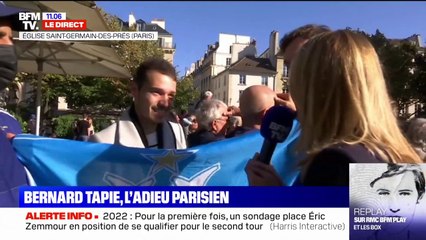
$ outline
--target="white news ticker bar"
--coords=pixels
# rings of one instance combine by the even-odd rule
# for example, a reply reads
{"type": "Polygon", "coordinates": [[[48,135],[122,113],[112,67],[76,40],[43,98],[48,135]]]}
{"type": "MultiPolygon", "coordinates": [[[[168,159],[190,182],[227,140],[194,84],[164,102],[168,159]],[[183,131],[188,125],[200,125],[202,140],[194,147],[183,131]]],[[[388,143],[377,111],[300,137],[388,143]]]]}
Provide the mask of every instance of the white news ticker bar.
{"type": "Polygon", "coordinates": [[[349,208],[343,208],[98,208],[0,208],[0,224],[3,236],[12,235],[17,239],[45,240],[50,239],[185,239],[191,240],[200,239],[207,240],[230,239],[234,238],[251,240],[256,239],[281,240],[286,239],[299,240],[306,239],[349,240],[349,208]],[[44,220],[28,219],[29,213],[33,216],[46,216],[55,212],[58,213],[63,212],[64,220],[44,220]],[[284,215],[288,216],[292,214],[303,214],[307,216],[305,220],[289,219],[284,220],[284,215]],[[68,219],[68,211],[75,214],[83,212],[83,216],[90,217],[77,220],[68,219]],[[259,216],[263,214],[280,215],[280,219],[272,220],[254,216],[255,214],[259,216]],[[309,220],[308,216],[318,213],[324,214],[324,219],[309,220]],[[205,219],[183,217],[183,215],[195,216],[200,214],[205,214],[205,219]],[[334,227],[344,225],[344,230],[334,227]],[[71,229],[71,225],[77,225],[80,227],[71,229]],[[123,225],[128,225],[125,229],[123,225]],[[170,228],[173,224],[174,229],[170,228]]]}
{"type": "Polygon", "coordinates": [[[66,20],[66,13],[64,12],[43,12],[42,15],[42,20],[66,20]]]}
{"type": "Polygon", "coordinates": [[[136,31],[108,32],[82,31],[36,31],[30,32],[29,30],[25,32],[19,32],[19,40],[24,41],[129,41],[127,40],[135,41],[151,41],[158,40],[158,32],[147,31],[143,32],[136,31]]]}

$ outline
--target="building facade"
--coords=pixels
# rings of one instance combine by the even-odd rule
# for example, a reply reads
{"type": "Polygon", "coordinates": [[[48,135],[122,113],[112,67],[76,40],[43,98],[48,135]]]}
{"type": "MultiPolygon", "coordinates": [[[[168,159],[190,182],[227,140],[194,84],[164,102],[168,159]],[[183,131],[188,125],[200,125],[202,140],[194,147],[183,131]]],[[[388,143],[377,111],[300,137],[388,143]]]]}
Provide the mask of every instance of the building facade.
{"type": "Polygon", "coordinates": [[[158,47],[162,49],[164,55],[164,59],[168,60],[172,65],[174,61],[174,55],[176,50],[176,46],[173,41],[173,35],[166,30],[166,21],[163,19],[153,19],[150,24],[141,19],[136,20],[136,19],[132,12],[129,16],[129,20],[126,22],[120,19],[118,20],[121,22],[121,26],[123,30],[129,29],[129,27],[136,26],[136,31],[154,31],[158,32],[158,47]]]}
{"type": "Polygon", "coordinates": [[[237,35],[233,34],[219,34],[219,41],[214,44],[208,46],[207,50],[202,58],[191,65],[186,75],[192,74],[194,81],[194,86],[201,92],[209,90],[214,93],[215,98],[219,99],[230,105],[239,106],[239,96],[244,89],[253,85],[265,85],[278,92],[282,92],[283,86],[282,82],[285,75],[284,59],[279,55],[279,36],[278,32],[274,31],[270,34],[269,48],[258,57],[257,54],[256,41],[248,36],[237,35]]]}
{"type": "Polygon", "coordinates": [[[247,36],[219,33],[219,41],[215,42],[214,44],[208,45],[207,49],[203,57],[192,65],[191,70],[193,72],[187,72],[187,74],[192,74],[194,78],[194,86],[201,92],[208,90],[214,91],[211,79],[217,75],[239,59],[239,57],[242,57],[246,55],[256,55],[256,50],[255,46],[251,45],[251,38],[247,36]]]}
{"type": "Polygon", "coordinates": [[[276,72],[269,59],[259,58],[252,56],[248,56],[239,60],[211,79],[213,92],[216,98],[221,100],[230,106],[239,106],[239,98],[241,94],[247,87],[255,85],[265,85],[274,90],[276,72]]]}

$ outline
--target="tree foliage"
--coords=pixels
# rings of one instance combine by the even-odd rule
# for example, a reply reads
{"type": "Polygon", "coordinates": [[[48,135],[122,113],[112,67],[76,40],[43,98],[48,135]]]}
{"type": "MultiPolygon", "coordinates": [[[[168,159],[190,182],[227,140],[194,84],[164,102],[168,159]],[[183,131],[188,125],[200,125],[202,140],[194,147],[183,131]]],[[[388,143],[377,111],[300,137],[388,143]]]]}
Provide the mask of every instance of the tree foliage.
{"type": "Polygon", "coordinates": [[[188,111],[189,109],[190,104],[194,102],[199,96],[200,94],[196,89],[193,84],[193,77],[191,76],[187,76],[178,81],[177,86],[177,93],[174,102],[174,109],[178,111],[178,112],[182,112],[184,110],[188,111]]]}
{"type": "MultiPolygon", "coordinates": [[[[426,104],[426,66],[424,54],[419,47],[407,41],[396,41],[386,38],[386,36],[378,30],[372,35],[359,31],[356,31],[367,36],[377,52],[380,59],[390,95],[397,105],[400,111],[401,110],[414,103],[421,103],[426,104]]],[[[406,115],[401,117],[407,118],[410,116],[406,115]]]]}
{"type": "Polygon", "coordinates": [[[416,65],[415,63],[414,79],[412,83],[411,87],[414,93],[414,97],[420,100],[420,102],[426,104],[426,55],[424,54],[418,54],[415,60],[416,65]]]}
{"type": "MultiPolygon", "coordinates": [[[[113,46],[119,55],[123,60],[126,66],[134,76],[136,70],[140,63],[149,58],[154,57],[163,58],[163,53],[159,46],[157,41],[114,41],[113,46]]],[[[122,25],[117,17],[106,13],[102,11],[105,19],[109,27],[113,31],[123,31],[122,25]]],[[[129,31],[136,31],[136,26],[130,26],[129,31]]]]}

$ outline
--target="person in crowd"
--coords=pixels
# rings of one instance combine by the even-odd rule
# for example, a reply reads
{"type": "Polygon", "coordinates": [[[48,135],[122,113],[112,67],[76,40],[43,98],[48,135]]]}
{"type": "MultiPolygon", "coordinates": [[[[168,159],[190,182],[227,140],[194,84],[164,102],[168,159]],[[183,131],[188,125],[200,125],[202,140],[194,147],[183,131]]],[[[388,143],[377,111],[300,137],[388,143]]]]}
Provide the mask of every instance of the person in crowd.
{"type": "Polygon", "coordinates": [[[407,137],[414,149],[423,161],[424,162],[426,163],[426,118],[413,118],[408,122],[407,133],[407,137]]]}
{"type": "Polygon", "coordinates": [[[372,181],[370,185],[376,195],[375,200],[379,205],[380,208],[385,210],[385,215],[388,217],[403,217],[406,221],[395,223],[387,223],[381,224],[381,230],[375,231],[370,239],[374,240],[389,239],[404,239],[417,240],[424,239],[424,230],[423,223],[413,221],[416,209],[424,195],[426,190],[425,185],[425,176],[419,164],[388,164],[386,171],[372,181]],[[422,226],[423,234],[419,235],[415,235],[420,225],[422,226]]]}
{"type": "MultiPolygon", "coordinates": [[[[329,27],[324,25],[308,24],[295,29],[287,34],[281,39],[280,44],[280,54],[283,56],[285,65],[290,69],[293,61],[303,46],[306,42],[314,37],[319,34],[332,31],[329,27]]],[[[276,104],[280,105],[285,106],[296,111],[294,103],[289,93],[277,93],[277,97],[275,98],[276,104]]]]}
{"type": "MultiPolygon", "coordinates": [[[[9,139],[16,134],[22,133],[21,127],[18,121],[11,115],[4,110],[0,110],[0,151],[1,155],[0,160],[0,207],[17,207],[19,204],[19,187],[29,185],[30,181],[25,168],[19,161],[9,139]]],[[[17,72],[17,57],[12,39],[12,30],[21,30],[19,24],[18,13],[25,10],[5,6],[3,2],[0,2],[0,87],[0,91],[5,89],[9,83],[14,80],[17,72]]]]}
{"type": "Polygon", "coordinates": [[[28,127],[29,133],[34,134],[36,134],[36,116],[35,114],[31,114],[28,124],[28,127]]]}
{"type": "Polygon", "coordinates": [[[77,139],[75,140],[82,141],[88,141],[90,134],[90,130],[91,124],[89,121],[89,116],[86,114],[84,114],[82,119],[77,122],[77,139]]]}
{"type": "Polygon", "coordinates": [[[229,117],[228,124],[226,132],[226,138],[231,138],[240,135],[239,129],[242,129],[242,120],[241,116],[237,116],[231,115],[229,117]]]}
{"type": "Polygon", "coordinates": [[[188,135],[194,132],[194,126],[192,125],[196,124],[196,127],[195,125],[195,129],[198,128],[198,123],[197,125],[196,122],[196,118],[194,114],[189,114],[187,113],[186,115],[182,116],[180,123],[182,126],[184,130],[185,135],[188,137],[188,135]]]}
{"type": "Polygon", "coordinates": [[[166,60],[158,58],[154,58],[143,62],[138,68],[130,89],[134,99],[132,106],[122,114],[118,122],[101,131],[90,137],[90,141],[115,144],[131,147],[167,149],[186,149],[186,139],[181,124],[167,121],[170,115],[170,111],[176,92],[177,77],[175,68],[166,60]]]}
{"type": "Polygon", "coordinates": [[[170,122],[179,123],[180,123],[180,118],[178,114],[174,111],[172,111],[174,110],[170,111],[169,120],[170,122]]]}
{"type": "Polygon", "coordinates": [[[188,118],[188,119],[191,123],[190,125],[189,123],[188,130],[188,135],[194,133],[198,130],[198,123],[195,115],[190,115],[188,118]]]}
{"type": "MultiPolygon", "coordinates": [[[[421,163],[420,159],[403,135],[398,127],[397,120],[393,113],[380,62],[374,48],[366,37],[348,30],[320,33],[306,43],[292,62],[290,72],[290,90],[301,126],[301,135],[298,141],[298,151],[308,154],[302,165],[302,175],[301,180],[304,185],[334,185],[349,186],[349,163],[360,163],[364,162],[373,163],[385,162],[398,163],[421,163]]],[[[245,166],[249,181],[251,185],[284,185],[273,167],[257,161],[258,154],[245,166]]]]}
{"type": "Polygon", "coordinates": [[[213,142],[225,139],[226,130],[229,114],[227,105],[223,102],[217,99],[212,99],[208,101],[203,101],[195,113],[198,124],[198,130],[194,133],[188,136],[188,143],[189,147],[192,147],[213,142]]]}
{"type": "Polygon", "coordinates": [[[239,107],[235,106],[229,106],[228,109],[228,114],[231,116],[241,116],[241,111],[239,107]]]}
{"type": "Polygon", "coordinates": [[[275,105],[276,94],[273,90],[266,86],[262,85],[254,85],[245,89],[242,93],[239,100],[240,104],[240,108],[242,119],[242,126],[235,129],[235,131],[228,134],[228,137],[238,136],[247,132],[255,130],[260,130],[262,120],[267,110],[271,107],[275,105]]]}
{"type": "Polygon", "coordinates": [[[77,140],[79,132],[78,131],[78,125],[79,119],[77,118],[75,118],[72,124],[73,132],[73,140],[77,140]]]}
{"type": "MultiPolygon", "coordinates": [[[[299,52],[302,47],[307,41],[311,39],[317,35],[322,33],[331,32],[331,30],[328,26],[315,24],[308,24],[295,29],[288,33],[281,39],[280,44],[280,49],[279,54],[283,56],[285,65],[290,69],[291,64],[299,52]]],[[[276,93],[275,101],[275,105],[281,105],[296,111],[296,108],[292,99],[289,93],[284,92],[282,93],[276,93]]],[[[304,159],[304,153],[296,153],[293,147],[287,149],[287,154],[297,156],[298,161],[304,159]]],[[[297,129],[291,132],[296,135],[297,140],[300,135],[300,124],[298,123],[293,127],[297,129]]],[[[300,176],[295,184],[300,185],[301,183],[300,176]]],[[[290,166],[295,168],[298,166],[290,166]]]]}
{"type": "Polygon", "coordinates": [[[95,131],[93,122],[93,118],[90,116],[89,115],[86,119],[89,124],[88,133],[88,135],[89,137],[95,134],[95,131]]]}
{"type": "Polygon", "coordinates": [[[209,100],[213,99],[213,93],[209,90],[207,91],[206,91],[202,94],[200,98],[196,104],[194,110],[197,110],[199,108],[201,103],[206,100],[209,100]]]}

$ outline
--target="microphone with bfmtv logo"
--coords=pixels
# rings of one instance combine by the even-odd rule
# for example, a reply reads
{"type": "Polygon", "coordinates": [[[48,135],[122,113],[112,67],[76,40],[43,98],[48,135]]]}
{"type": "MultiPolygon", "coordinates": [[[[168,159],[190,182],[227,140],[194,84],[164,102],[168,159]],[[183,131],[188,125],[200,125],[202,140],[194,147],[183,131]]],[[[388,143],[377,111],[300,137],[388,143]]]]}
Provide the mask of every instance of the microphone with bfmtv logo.
{"type": "Polygon", "coordinates": [[[286,107],[280,106],[274,106],[268,109],[263,118],[260,131],[261,135],[265,138],[260,152],[258,160],[266,164],[270,163],[273,153],[278,143],[283,142],[288,136],[292,128],[293,122],[297,113],[286,107]]]}

